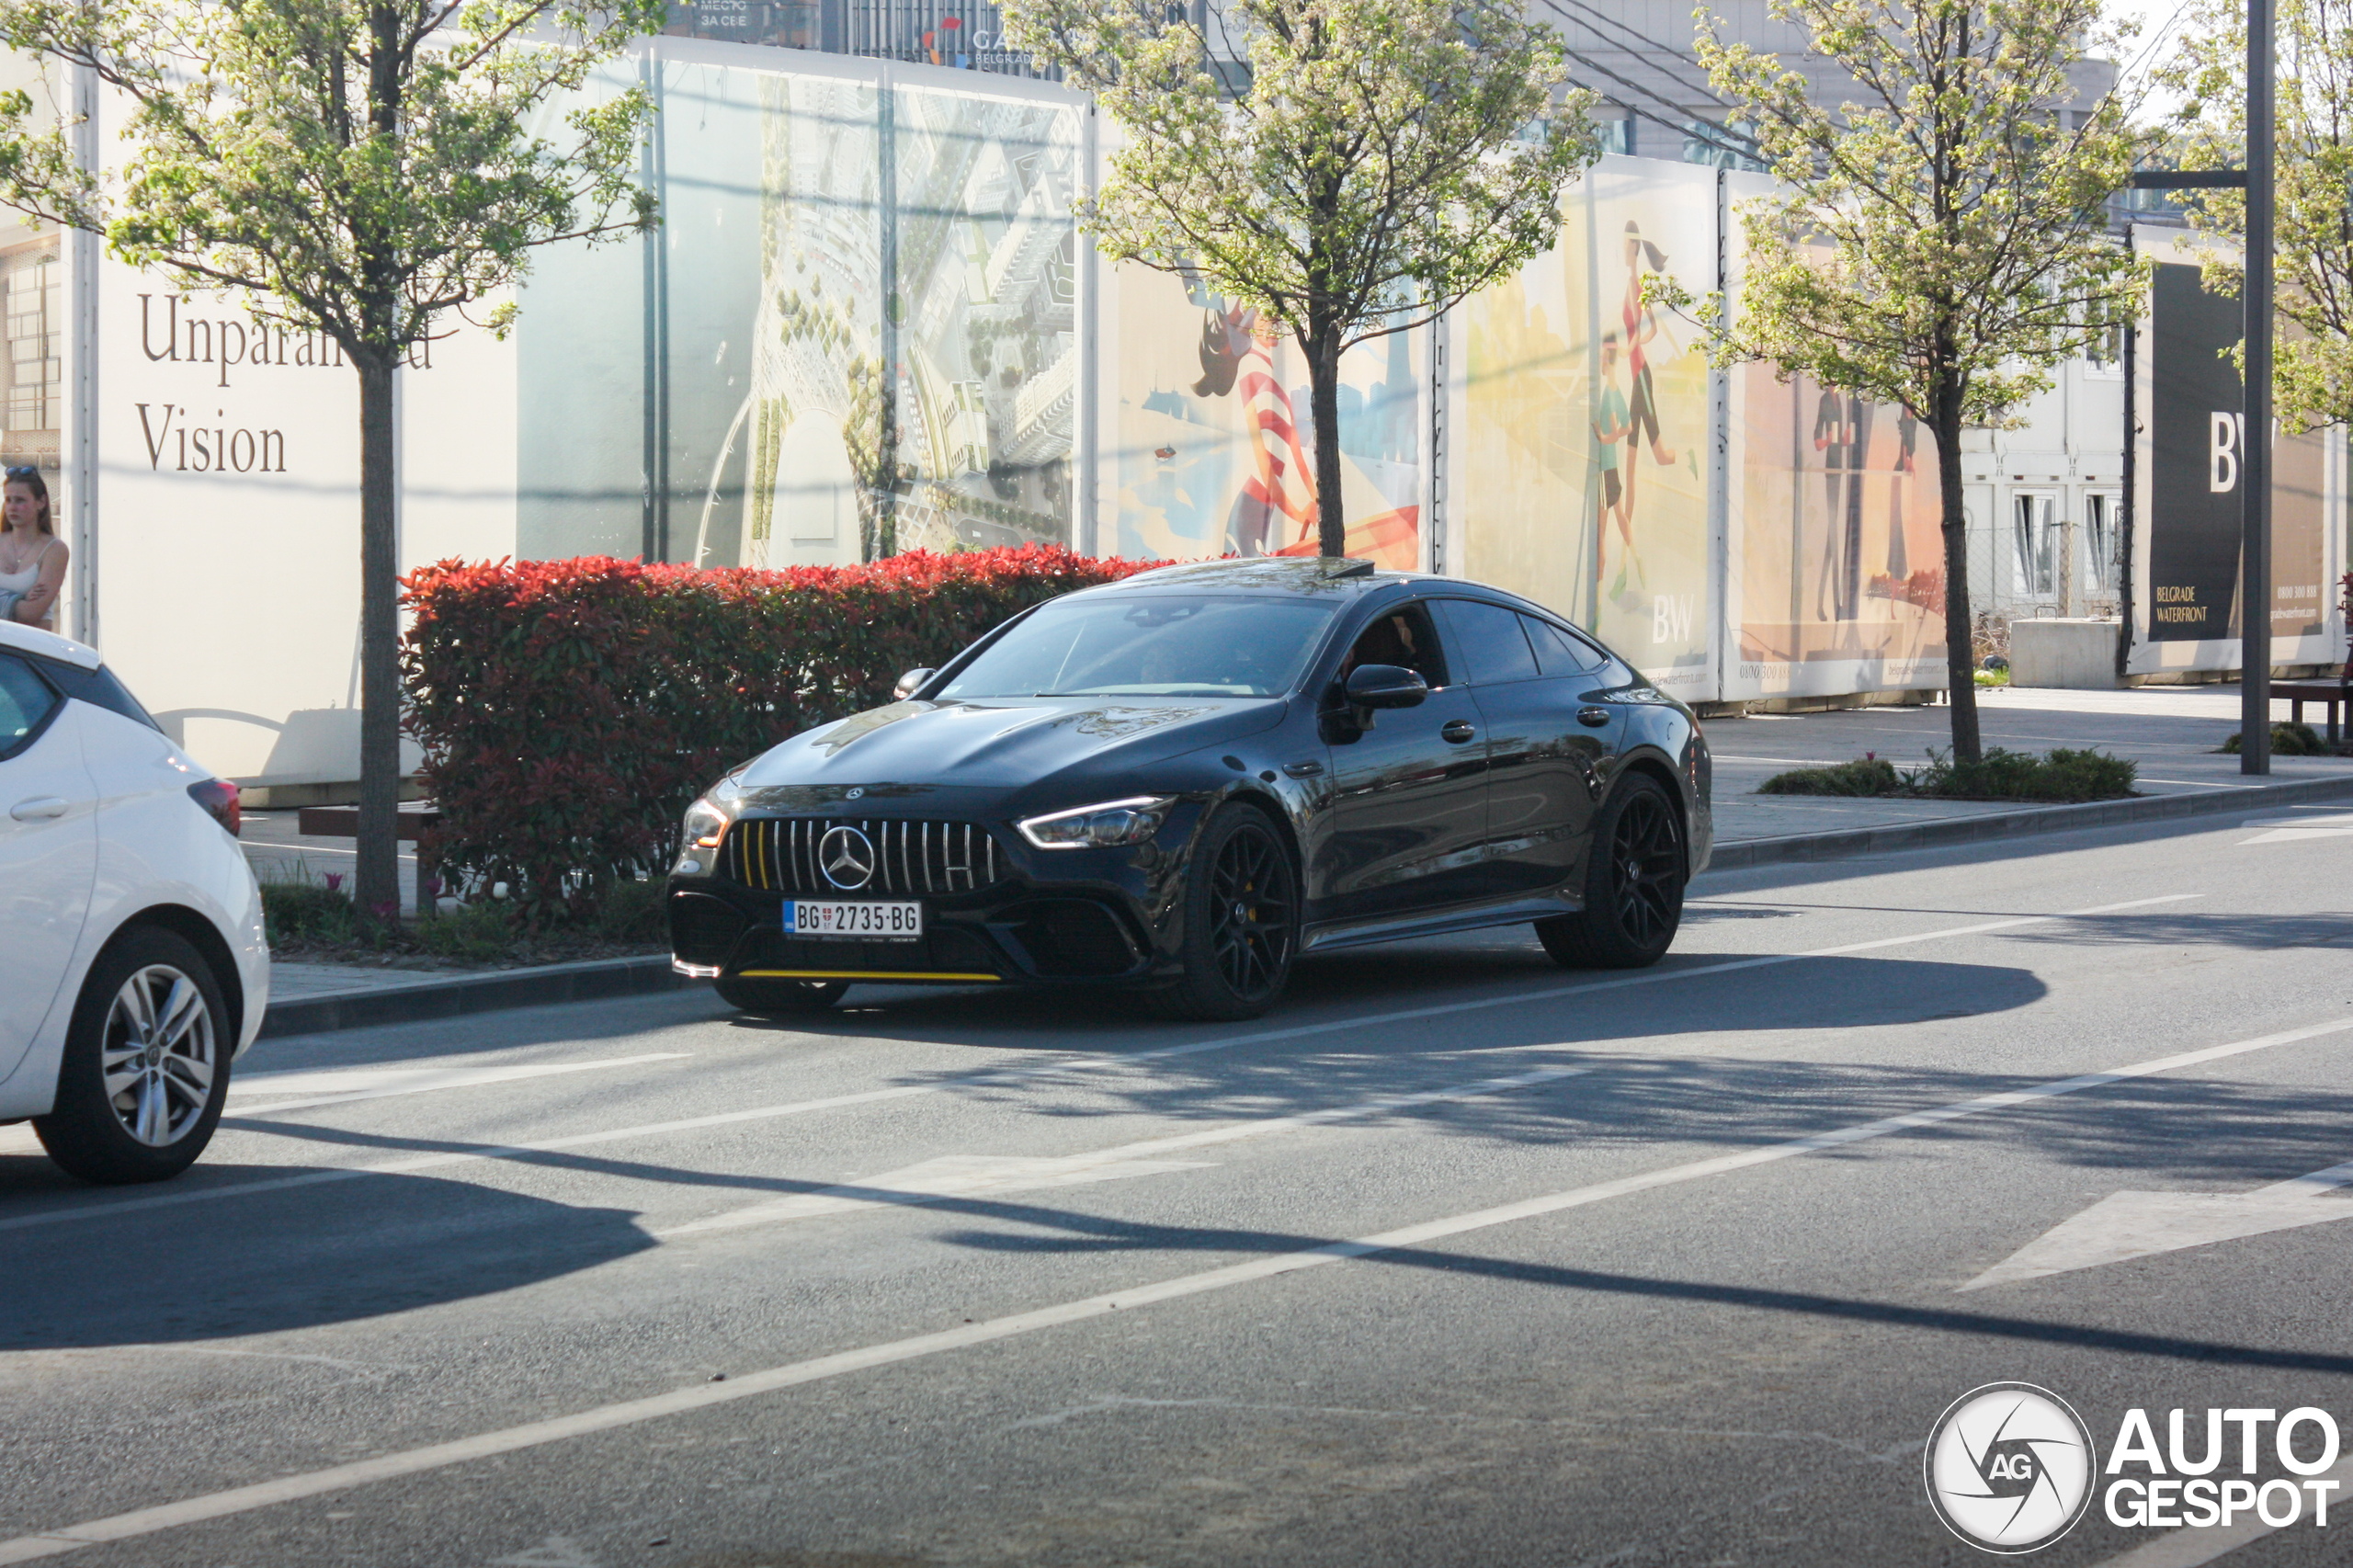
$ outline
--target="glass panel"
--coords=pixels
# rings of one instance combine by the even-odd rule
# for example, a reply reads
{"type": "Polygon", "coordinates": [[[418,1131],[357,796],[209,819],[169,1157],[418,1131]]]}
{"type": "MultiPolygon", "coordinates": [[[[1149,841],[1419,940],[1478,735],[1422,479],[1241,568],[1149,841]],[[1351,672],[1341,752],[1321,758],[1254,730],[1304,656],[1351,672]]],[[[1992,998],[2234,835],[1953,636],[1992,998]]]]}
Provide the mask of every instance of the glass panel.
{"type": "Polygon", "coordinates": [[[1461,655],[1471,685],[1495,685],[1535,678],[1540,672],[1517,613],[1500,607],[1468,600],[1446,599],[1438,601],[1448,620],[1453,644],[1461,655]]]}
{"type": "Polygon", "coordinates": [[[1094,695],[1268,697],[1289,691],[1337,607],[1330,600],[1123,595],[1051,602],[1016,627],[956,676],[940,695],[948,699],[1094,695]]]}
{"type": "Polygon", "coordinates": [[[14,751],[56,704],[58,698],[20,660],[0,655],[0,756],[14,751]]]}
{"type": "Polygon", "coordinates": [[[1358,665],[1372,664],[1392,665],[1419,674],[1433,690],[1447,685],[1446,668],[1425,605],[1410,605],[1375,619],[1361,632],[1338,671],[1341,679],[1358,665]]]}
{"type": "Polygon", "coordinates": [[[1537,654],[1542,674],[1550,677],[1589,673],[1601,667],[1606,662],[1606,655],[1584,641],[1543,620],[1523,617],[1523,627],[1537,654]]]}

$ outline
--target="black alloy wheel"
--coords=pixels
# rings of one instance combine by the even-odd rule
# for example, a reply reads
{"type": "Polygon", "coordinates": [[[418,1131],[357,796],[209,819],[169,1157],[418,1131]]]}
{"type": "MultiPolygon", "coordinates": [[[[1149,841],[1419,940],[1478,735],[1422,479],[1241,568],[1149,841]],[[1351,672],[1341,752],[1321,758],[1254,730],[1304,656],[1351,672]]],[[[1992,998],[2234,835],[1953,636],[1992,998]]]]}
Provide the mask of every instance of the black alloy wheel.
{"type": "Polygon", "coordinates": [[[1646,774],[1627,775],[1596,818],[1582,911],[1536,923],[1536,931],[1549,953],[1563,966],[1576,968],[1641,968],[1654,963],[1668,950],[1679,926],[1688,864],[1677,807],[1664,785],[1646,774]]]}
{"type": "Polygon", "coordinates": [[[828,1011],[849,989],[847,982],[818,982],[724,975],[714,981],[714,989],[722,999],[739,1011],[756,1017],[779,1018],[828,1011]]]}
{"type": "Polygon", "coordinates": [[[1222,808],[1204,828],[1189,871],[1183,944],[1184,978],[1160,996],[1164,1010],[1179,1018],[1224,1022],[1258,1016],[1271,1007],[1285,990],[1297,948],[1300,915],[1299,876],[1288,846],[1267,816],[1251,806],[1233,804],[1222,808]]]}

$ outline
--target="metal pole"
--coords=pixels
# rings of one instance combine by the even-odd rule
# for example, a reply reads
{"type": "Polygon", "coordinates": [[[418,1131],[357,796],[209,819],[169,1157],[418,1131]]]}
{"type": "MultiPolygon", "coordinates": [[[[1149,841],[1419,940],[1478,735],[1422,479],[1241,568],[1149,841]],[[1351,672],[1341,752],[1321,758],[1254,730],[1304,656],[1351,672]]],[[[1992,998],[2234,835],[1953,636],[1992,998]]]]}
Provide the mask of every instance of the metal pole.
{"type": "Polygon", "coordinates": [[[2270,637],[2272,597],[2270,562],[2274,191],[2274,0],[2247,0],[2247,185],[2245,270],[2245,417],[2241,439],[2243,525],[2241,768],[2244,775],[2267,775],[2270,770],[2270,637]]]}

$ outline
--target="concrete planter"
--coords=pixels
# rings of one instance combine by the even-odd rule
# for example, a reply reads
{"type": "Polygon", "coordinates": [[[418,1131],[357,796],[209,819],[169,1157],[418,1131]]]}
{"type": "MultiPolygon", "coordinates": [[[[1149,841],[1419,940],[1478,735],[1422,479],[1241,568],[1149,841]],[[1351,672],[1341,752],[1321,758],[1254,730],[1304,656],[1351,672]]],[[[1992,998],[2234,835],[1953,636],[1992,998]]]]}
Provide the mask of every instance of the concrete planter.
{"type": "Polygon", "coordinates": [[[2011,621],[2009,629],[2010,679],[2013,686],[2077,689],[2115,689],[2119,684],[2116,674],[2116,649],[2120,622],[2114,619],[2023,619],[2011,621]]]}

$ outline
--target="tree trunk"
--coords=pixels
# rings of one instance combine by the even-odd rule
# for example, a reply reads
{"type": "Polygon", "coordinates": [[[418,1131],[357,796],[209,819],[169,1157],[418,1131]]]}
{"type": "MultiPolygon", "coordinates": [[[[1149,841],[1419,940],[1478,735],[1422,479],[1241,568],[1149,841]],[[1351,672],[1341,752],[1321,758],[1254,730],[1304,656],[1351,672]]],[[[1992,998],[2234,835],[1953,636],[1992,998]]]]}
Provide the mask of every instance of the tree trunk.
{"type": "Polygon", "coordinates": [[[397,854],[400,710],[397,606],[398,574],[394,477],[394,361],[359,363],[361,456],[360,490],[361,587],[360,645],[361,739],[355,903],[364,919],[397,917],[401,903],[397,854]]]}
{"type": "Polygon", "coordinates": [[[1312,324],[1306,349],[1310,372],[1319,530],[1319,553],[1325,557],[1340,557],[1346,554],[1346,535],[1336,394],[1339,371],[1340,336],[1336,324],[1312,324]]]}
{"type": "Polygon", "coordinates": [[[1935,389],[1931,421],[1938,449],[1941,497],[1949,689],[1953,761],[1976,764],[1983,756],[1975,695],[1971,597],[1969,590],[1966,521],[1962,500],[1962,465],[1960,440],[1962,424],[1961,388],[1949,382],[1935,389]]]}

